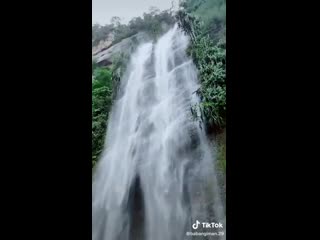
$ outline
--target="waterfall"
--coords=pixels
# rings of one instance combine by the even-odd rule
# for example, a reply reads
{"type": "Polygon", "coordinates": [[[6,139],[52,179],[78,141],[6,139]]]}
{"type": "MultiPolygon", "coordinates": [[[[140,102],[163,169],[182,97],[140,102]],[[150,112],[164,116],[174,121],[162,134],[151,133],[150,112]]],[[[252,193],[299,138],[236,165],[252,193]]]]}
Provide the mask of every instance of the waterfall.
{"type": "MultiPolygon", "coordinates": [[[[92,198],[92,240],[176,240],[193,239],[185,233],[192,230],[192,224],[197,221],[204,222],[220,222],[225,224],[224,208],[221,199],[214,162],[215,156],[213,148],[209,143],[203,126],[192,116],[191,107],[200,101],[195,93],[199,87],[196,68],[186,54],[189,39],[176,25],[155,43],[149,42],[141,44],[132,55],[125,74],[121,80],[119,94],[113,105],[109,120],[105,144],[105,148],[94,174],[92,198]]],[[[215,229],[202,229],[196,231],[212,231],[215,229]]],[[[216,235],[213,239],[220,239],[216,235]]]]}

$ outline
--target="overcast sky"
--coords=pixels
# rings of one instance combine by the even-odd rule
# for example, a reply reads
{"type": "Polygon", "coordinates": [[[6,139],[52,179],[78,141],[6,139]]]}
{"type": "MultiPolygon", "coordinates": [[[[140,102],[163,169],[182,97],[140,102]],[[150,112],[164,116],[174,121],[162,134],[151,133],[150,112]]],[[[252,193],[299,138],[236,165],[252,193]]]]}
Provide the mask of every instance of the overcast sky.
{"type": "MultiPolygon", "coordinates": [[[[170,9],[172,0],[92,0],[92,23],[98,23],[102,25],[110,22],[111,17],[118,16],[122,19],[121,23],[126,23],[134,17],[141,16],[144,12],[148,12],[149,8],[152,6],[158,7],[161,10],[170,9]]],[[[176,7],[179,0],[174,0],[176,7]]]]}

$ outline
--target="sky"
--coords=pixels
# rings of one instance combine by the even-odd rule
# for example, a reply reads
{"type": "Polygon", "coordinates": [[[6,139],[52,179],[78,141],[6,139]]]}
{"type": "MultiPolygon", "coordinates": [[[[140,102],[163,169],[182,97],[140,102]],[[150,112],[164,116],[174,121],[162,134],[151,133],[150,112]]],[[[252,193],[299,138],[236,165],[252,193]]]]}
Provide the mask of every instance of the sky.
{"type": "Polygon", "coordinates": [[[169,9],[171,6],[171,2],[174,1],[175,3],[175,7],[177,7],[179,0],[92,0],[92,24],[99,23],[101,26],[110,22],[111,17],[116,16],[120,17],[122,23],[126,23],[130,21],[134,17],[142,16],[143,13],[148,11],[151,6],[155,6],[161,10],[169,9]]]}

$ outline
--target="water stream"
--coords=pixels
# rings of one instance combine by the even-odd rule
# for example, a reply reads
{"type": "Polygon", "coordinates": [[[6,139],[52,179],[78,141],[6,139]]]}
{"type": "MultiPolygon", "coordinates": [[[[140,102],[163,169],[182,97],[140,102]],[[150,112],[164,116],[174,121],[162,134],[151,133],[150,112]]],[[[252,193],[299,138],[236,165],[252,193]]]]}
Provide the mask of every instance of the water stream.
{"type": "MultiPolygon", "coordinates": [[[[132,56],[129,64],[120,85],[120,94],[114,103],[108,124],[106,143],[106,147],[96,169],[93,181],[92,206],[92,240],[173,240],[194,239],[190,236],[186,236],[187,231],[203,231],[218,232],[218,229],[192,229],[192,224],[196,222],[220,222],[225,224],[224,210],[217,181],[217,175],[214,165],[215,156],[205,134],[204,127],[193,119],[190,108],[200,100],[194,92],[199,88],[196,68],[186,54],[189,39],[176,26],[165,34],[155,43],[149,42],[141,44],[132,56]]],[[[208,239],[224,239],[225,237],[212,236],[208,239]]]]}

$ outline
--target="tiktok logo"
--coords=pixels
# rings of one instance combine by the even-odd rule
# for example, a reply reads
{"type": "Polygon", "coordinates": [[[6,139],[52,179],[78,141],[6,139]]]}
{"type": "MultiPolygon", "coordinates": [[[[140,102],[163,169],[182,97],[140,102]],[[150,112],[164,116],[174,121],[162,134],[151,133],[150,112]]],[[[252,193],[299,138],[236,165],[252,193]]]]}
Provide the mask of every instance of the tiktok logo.
{"type": "Polygon", "coordinates": [[[192,228],[195,229],[197,229],[200,223],[197,219],[196,222],[197,223],[192,224],[192,228]]]}
{"type": "Polygon", "coordinates": [[[200,221],[196,220],[196,221],[193,225],[192,223],[192,228],[194,229],[198,229],[199,225],[202,224],[202,227],[205,228],[223,228],[223,224],[219,222],[220,223],[210,222],[212,223],[207,222],[203,222],[201,223],[200,221]]]}

